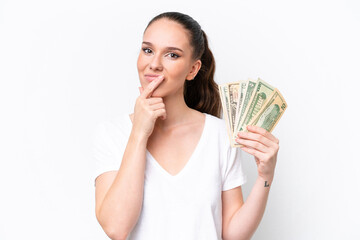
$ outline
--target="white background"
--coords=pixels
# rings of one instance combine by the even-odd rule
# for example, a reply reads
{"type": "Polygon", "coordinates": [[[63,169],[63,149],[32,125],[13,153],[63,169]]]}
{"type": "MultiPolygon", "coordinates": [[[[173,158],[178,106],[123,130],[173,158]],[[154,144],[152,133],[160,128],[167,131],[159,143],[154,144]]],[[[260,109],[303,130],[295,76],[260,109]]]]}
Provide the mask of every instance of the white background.
{"type": "MultiPolygon", "coordinates": [[[[296,240],[309,239],[360,239],[359,226],[359,192],[360,181],[359,132],[360,6],[359,1],[285,1],[223,1],[219,2],[167,1],[86,1],[74,0],[52,1],[13,1],[1,0],[0,5],[0,192],[0,239],[50,239],[54,240],[75,239],[108,239],[95,218],[90,135],[96,123],[125,111],[132,112],[139,85],[136,64],[144,29],[152,17],[164,11],[178,11],[188,14],[198,21],[209,38],[209,43],[216,60],[216,82],[221,83],[260,77],[280,90],[289,105],[273,134],[281,140],[274,180],[263,219],[252,239],[296,240]]],[[[243,188],[245,198],[249,195],[257,175],[255,161],[247,154],[246,171],[249,177],[243,188]]]]}

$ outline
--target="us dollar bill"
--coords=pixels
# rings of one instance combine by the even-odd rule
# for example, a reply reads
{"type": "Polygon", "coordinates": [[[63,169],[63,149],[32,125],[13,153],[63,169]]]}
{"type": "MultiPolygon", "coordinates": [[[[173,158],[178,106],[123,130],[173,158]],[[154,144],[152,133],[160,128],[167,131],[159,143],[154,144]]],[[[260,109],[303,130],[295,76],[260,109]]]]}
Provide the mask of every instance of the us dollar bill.
{"type": "MultiPolygon", "coordinates": [[[[239,111],[235,125],[235,130],[239,128],[241,122],[249,101],[254,91],[256,85],[256,81],[252,79],[249,78],[247,81],[245,94],[241,108],[239,111]]],[[[232,143],[235,139],[232,135],[232,143]]],[[[234,130],[233,132],[235,132],[234,130]]]]}
{"type": "Polygon", "coordinates": [[[253,125],[261,127],[270,132],[274,129],[287,107],[287,104],[284,98],[278,89],[275,89],[272,95],[269,100],[262,108],[249,124],[249,125],[253,125]]]}
{"type": "Polygon", "coordinates": [[[239,81],[239,97],[236,108],[236,114],[234,128],[235,129],[237,124],[239,121],[240,113],[243,106],[244,106],[244,102],[247,88],[248,84],[249,81],[239,81]]]}
{"type": "Polygon", "coordinates": [[[273,130],[287,107],[285,100],[278,90],[261,79],[255,80],[249,78],[247,81],[232,82],[220,85],[218,85],[223,113],[227,128],[230,143],[232,147],[243,147],[235,141],[238,132],[247,130],[246,126],[251,125],[256,125],[262,127],[270,132],[273,130]]]}
{"type": "Polygon", "coordinates": [[[221,101],[223,113],[223,116],[225,120],[228,134],[230,142],[231,142],[232,131],[231,128],[229,113],[230,113],[229,101],[228,92],[228,88],[227,84],[221,84],[223,85],[218,85],[221,101]]]}
{"type": "Polygon", "coordinates": [[[257,84],[256,84],[254,93],[249,101],[249,103],[245,112],[244,115],[242,122],[237,130],[237,132],[239,131],[243,131],[253,118],[265,104],[269,99],[273,92],[275,88],[269,84],[259,78],[258,79],[257,84]]]}
{"type": "Polygon", "coordinates": [[[235,120],[236,116],[236,112],[239,99],[239,89],[240,83],[238,82],[230,82],[232,83],[227,83],[228,87],[229,101],[229,116],[231,132],[233,132],[234,128],[235,120]]]}

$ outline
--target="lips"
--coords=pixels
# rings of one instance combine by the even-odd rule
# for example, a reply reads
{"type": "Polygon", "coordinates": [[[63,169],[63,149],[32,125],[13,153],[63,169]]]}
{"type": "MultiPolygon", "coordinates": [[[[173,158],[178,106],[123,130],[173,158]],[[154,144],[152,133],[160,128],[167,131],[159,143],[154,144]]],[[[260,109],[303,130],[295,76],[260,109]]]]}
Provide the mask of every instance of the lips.
{"type": "Polygon", "coordinates": [[[147,74],[145,75],[144,75],[146,80],[150,82],[158,78],[160,75],[152,74],[147,74]]]}

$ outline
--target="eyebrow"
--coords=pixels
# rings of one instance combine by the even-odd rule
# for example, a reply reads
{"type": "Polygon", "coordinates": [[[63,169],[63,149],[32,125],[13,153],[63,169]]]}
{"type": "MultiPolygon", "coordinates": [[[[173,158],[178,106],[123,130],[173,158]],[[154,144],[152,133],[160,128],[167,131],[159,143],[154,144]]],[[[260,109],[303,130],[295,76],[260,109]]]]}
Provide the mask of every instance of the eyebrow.
{"type": "MultiPolygon", "coordinates": [[[[177,50],[182,52],[184,51],[179,48],[175,47],[166,47],[166,49],[171,50],[177,50]]],[[[153,46],[153,44],[149,42],[145,42],[145,41],[141,43],[146,44],[152,46],[153,46]]]]}

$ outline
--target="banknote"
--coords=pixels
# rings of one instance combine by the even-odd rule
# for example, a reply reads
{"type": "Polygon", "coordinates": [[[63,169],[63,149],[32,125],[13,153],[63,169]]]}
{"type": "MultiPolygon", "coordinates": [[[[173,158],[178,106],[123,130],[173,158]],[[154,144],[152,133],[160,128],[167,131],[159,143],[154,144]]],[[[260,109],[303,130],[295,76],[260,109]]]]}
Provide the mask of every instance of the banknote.
{"type": "MultiPolygon", "coordinates": [[[[230,133],[232,132],[231,127],[229,113],[230,113],[229,102],[228,94],[228,89],[227,84],[222,84],[224,85],[218,85],[221,100],[223,116],[225,120],[228,133],[230,133]]],[[[229,139],[231,142],[231,135],[229,135],[229,139]]]]}
{"type": "Polygon", "coordinates": [[[238,82],[234,82],[230,83],[227,83],[228,87],[229,101],[229,113],[230,127],[232,132],[234,131],[234,127],[236,114],[236,110],[238,105],[239,95],[239,89],[240,83],[238,82]]]}
{"type": "Polygon", "coordinates": [[[235,129],[239,129],[242,118],[247,107],[249,101],[254,91],[256,83],[256,81],[251,79],[248,79],[247,82],[245,94],[244,98],[243,103],[236,119],[237,119],[235,126],[235,129]]]}
{"type": "Polygon", "coordinates": [[[287,108],[287,104],[285,100],[278,89],[272,86],[263,80],[259,78],[255,80],[249,78],[247,81],[232,82],[219,85],[219,89],[223,114],[227,127],[230,143],[232,147],[241,147],[241,145],[235,141],[238,132],[247,130],[246,126],[250,125],[254,125],[262,127],[270,132],[274,129],[286,108],[287,108]]]}
{"type": "Polygon", "coordinates": [[[241,112],[242,108],[244,105],[246,92],[248,84],[248,81],[239,81],[239,98],[237,102],[236,110],[236,114],[234,128],[235,129],[237,124],[235,123],[238,123],[240,114],[239,113],[241,112]]]}
{"type": "Polygon", "coordinates": [[[236,130],[236,134],[239,131],[243,131],[244,129],[251,120],[258,112],[261,108],[269,99],[269,98],[272,94],[275,88],[273,87],[269,84],[259,78],[256,84],[255,89],[245,111],[244,116],[242,121],[236,130]]]}
{"type": "Polygon", "coordinates": [[[249,124],[249,125],[253,125],[261,127],[270,132],[274,129],[282,115],[286,109],[287,108],[287,104],[285,100],[281,94],[278,90],[279,89],[275,89],[272,95],[267,103],[258,113],[249,124]]]}

